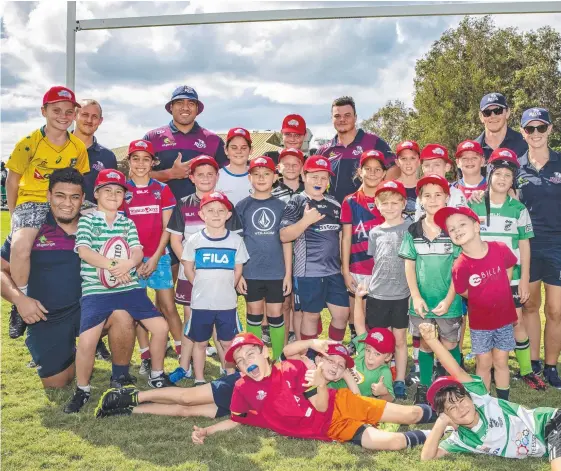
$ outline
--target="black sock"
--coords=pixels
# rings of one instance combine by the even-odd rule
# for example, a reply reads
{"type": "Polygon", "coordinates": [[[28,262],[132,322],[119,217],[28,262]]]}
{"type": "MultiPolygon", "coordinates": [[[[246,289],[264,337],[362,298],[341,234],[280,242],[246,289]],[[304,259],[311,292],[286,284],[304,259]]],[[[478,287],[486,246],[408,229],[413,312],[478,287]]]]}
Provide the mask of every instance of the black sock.
{"type": "Polygon", "coordinates": [[[417,430],[408,431],[403,433],[405,437],[407,444],[407,449],[424,444],[427,438],[428,431],[417,430]]]}
{"type": "Polygon", "coordinates": [[[556,369],[556,365],[554,365],[544,364],[544,369],[556,369]]]}
{"type": "Polygon", "coordinates": [[[509,399],[510,388],[504,388],[506,389],[500,388],[496,388],[497,397],[500,399],[508,401],[509,399]]]}
{"type": "Polygon", "coordinates": [[[356,336],[356,332],[354,324],[350,323],[349,322],[350,334],[351,332],[351,337],[355,337],[356,336]]]}
{"type": "Polygon", "coordinates": [[[422,424],[427,423],[433,423],[436,421],[437,415],[433,410],[428,404],[417,404],[416,407],[420,407],[423,411],[423,415],[421,419],[417,422],[422,424]]]}

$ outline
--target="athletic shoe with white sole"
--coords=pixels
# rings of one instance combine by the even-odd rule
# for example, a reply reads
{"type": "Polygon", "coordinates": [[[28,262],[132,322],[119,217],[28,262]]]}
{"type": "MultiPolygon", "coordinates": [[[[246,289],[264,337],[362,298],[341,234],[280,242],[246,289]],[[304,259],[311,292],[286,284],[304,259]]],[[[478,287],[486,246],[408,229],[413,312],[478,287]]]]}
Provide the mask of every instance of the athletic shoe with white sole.
{"type": "Polygon", "coordinates": [[[87,392],[77,387],[72,397],[70,400],[65,406],[63,410],[66,414],[73,413],[78,413],[84,405],[88,402],[91,397],[91,392],[87,392]]]}
{"type": "Polygon", "coordinates": [[[152,388],[156,389],[161,388],[175,386],[175,384],[169,380],[169,376],[164,373],[163,374],[155,378],[149,378],[148,381],[148,385],[152,388]]]}
{"type": "Polygon", "coordinates": [[[211,357],[217,354],[217,351],[215,347],[210,346],[206,348],[206,355],[207,357],[211,357]]]}
{"type": "Polygon", "coordinates": [[[113,388],[109,389],[103,393],[99,401],[94,414],[97,417],[104,417],[112,414],[103,414],[110,411],[128,409],[132,411],[132,408],[138,405],[138,389],[134,387],[126,387],[124,388],[113,388]]]}
{"type": "Polygon", "coordinates": [[[142,358],[141,363],[139,370],[139,375],[144,376],[148,376],[150,375],[151,367],[151,359],[143,359],[142,358]]]}

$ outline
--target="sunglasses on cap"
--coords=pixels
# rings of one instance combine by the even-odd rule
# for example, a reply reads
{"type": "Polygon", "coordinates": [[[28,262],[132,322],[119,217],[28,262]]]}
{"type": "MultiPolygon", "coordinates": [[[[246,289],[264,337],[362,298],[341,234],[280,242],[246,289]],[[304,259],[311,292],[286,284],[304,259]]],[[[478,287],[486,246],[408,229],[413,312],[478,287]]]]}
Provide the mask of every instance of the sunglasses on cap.
{"type": "Polygon", "coordinates": [[[493,114],[498,115],[502,115],[504,111],[504,108],[500,107],[496,107],[498,108],[488,109],[486,109],[482,111],[482,113],[485,117],[489,117],[493,114]]]}
{"type": "Polygon", "coordinates": [[[540,124],[542,125],[534,126],[528,125],[523,128],[526,134],[533,134],[536,130],[541,134],[545,133],[547,130],[549,126],[546,124],[540,124]]]}

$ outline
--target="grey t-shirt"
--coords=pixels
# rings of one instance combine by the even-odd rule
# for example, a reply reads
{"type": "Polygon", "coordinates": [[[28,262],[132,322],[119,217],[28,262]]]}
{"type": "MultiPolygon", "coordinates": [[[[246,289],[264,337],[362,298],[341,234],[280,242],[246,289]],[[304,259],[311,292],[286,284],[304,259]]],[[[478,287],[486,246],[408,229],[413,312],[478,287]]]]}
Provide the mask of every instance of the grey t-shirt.
{"type": "Polygon", "coordinates": [[[373,256],[374,260],[374,267],[372,277],[370,282],[368,296],[378,299],[385,300],[394,300],[408,298],[410,294],[405,275],[404,260],[398,256],[402,241],[411,223],[410,219],[406,219],[402,224],[396,226],[384,228],[380,225],[372,228],[369,234],[368,255],[373,256]]]}
{"type": "Polygon", "coordinates": [[[280,239],[279,231],[282,216],[286,203],[276,198],[272,197],[265,200],[259,200],[250,196],[241,200],[235,208],[242,225],[242,234],[250,258],[243,268],[243,277],[252,280],[282,280],[285,275],[285,268],[282,243],[280,239]]]}

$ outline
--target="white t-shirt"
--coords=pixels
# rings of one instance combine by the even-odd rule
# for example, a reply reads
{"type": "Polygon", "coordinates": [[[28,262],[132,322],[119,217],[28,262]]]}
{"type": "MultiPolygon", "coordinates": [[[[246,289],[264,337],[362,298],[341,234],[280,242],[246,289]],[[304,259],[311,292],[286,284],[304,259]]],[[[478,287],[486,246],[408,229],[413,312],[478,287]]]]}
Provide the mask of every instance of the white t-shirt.
{"type": "MultiPolygon", "coordinates": [[[[460,207],[467,206],[467,200],[463,192],[459,189],[451,186],[450,189],[450,196],[447,205],[449,207],[460,207]]],[[[418,221],[425,213],[424,208],[422,208],[419,197],[417,197],[415,209],[415,221],[418,221]]]]}
{"type": "Polygon", "coordinates": [[[219,177],[216,190],[225,194],[234,206],[240,201],[250,195],[252,187],[248,178],[248,172],[237,174],[232,173],[226,168],[221,168],[219,172],[219,177]]]}

